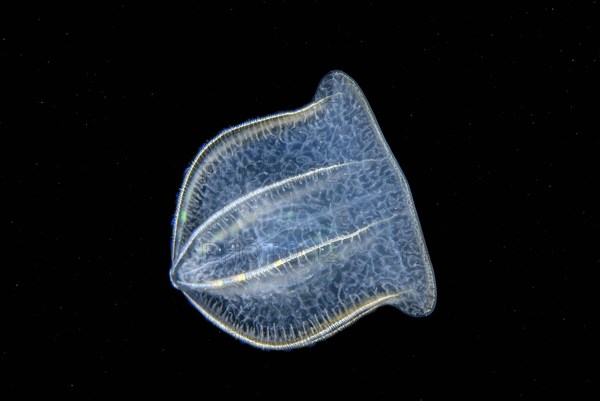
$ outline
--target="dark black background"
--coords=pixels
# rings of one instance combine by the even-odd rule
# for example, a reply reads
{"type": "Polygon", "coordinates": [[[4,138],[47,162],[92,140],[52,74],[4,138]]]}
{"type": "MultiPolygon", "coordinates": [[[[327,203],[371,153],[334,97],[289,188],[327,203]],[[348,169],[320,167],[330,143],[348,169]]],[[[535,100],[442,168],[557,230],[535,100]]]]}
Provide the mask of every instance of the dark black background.
{"type": "Polygon", "coordinates": [[[599,148],[597,76],[600,72],[600,5],[597,1],[500,4],[486,8],[449,4],[444,7],[345,3],[265,1],[211,6],[195,1],[184,4],[71,6],[2,10],[0,18],[1,98],[3,228],[7,230],[2,267],[2,392],[13,398],[31,394],[132,399],[163,394],[191,397],[343,397],[411,399],[471,398],[536,399],[562,391],[562,399],[587,399],[598,384],[595,354],[596,284],[589,275],[599,268],[596,175],[599,148]],[[432,316],[416,320],[384,306],[337,335],[310,348],[286,352],[262,352],[232,339],[204,319],[169,282],[171,222],[183,173],[201,145],[225,128],[254,118],[308,104],[321,77],[333,68],[345,71],[360,84],[410,184],[438,282],[438,305],[432,316]]]}

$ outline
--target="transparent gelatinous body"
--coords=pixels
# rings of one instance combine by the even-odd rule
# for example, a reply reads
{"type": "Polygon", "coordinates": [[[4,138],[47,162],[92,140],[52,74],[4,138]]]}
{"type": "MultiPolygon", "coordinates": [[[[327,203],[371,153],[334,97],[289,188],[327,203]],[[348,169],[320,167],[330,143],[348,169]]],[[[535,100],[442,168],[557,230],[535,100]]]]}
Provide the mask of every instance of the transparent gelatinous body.
{"type": "Polygon", "coordinates": [[[257,347],[272,349],[287,349],[309,345],[330,336],[381,305],[389,304],[412,316],[426,316],[433,310],[436,298],[435,279],[408,184],[382,134],[366,99],[356,83],[344,73],[335,71],[323,77],[312,103],[298,110],[252,121],[222,132],[200,151],[187,173],[180,195],[174,223],[171,280],[203,315],[226,332],[257,347]]]}

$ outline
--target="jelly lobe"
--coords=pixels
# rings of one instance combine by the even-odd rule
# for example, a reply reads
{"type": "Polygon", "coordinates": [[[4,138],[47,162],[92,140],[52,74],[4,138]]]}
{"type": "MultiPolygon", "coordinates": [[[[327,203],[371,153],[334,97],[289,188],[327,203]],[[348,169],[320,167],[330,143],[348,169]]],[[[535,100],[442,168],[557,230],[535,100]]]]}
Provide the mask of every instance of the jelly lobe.
{"type": "Polygon", "coordinates": [[[299,110],[249,122],[223,132],[202,149],[188,170],[180,196],[175,219],[172,249],[173,257],[171,280],[208,319],[235,337],[261,348],[284,349],[308,345],[331,335],[382,304],[392,304],[411,316],[425,316],[434,309],[436,294],[434,276],[408,185],[378,126],[365,98],[355,82],[342,72],[332,72],[323,78],[312,103],[299,110]]]}

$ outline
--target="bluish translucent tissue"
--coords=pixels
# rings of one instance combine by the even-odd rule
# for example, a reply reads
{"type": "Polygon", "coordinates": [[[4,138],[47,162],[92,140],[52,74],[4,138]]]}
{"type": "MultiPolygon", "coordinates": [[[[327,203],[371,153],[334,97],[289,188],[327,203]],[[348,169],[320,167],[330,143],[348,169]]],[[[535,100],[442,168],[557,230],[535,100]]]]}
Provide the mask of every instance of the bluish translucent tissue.
{"type": "Polygon", "coordinates": [[[432,312],[437,298],[434,275],[408,184],[378,125],[365,97],[356,83],[343,72],[333,71],[322,79],[312,103],[298,110],[251,121],[222,132],[205,146],[195,158],[185,178],[178,201],[173,231],[171,281],[208,320],[235,337],[254,346],[267,349],[288,349],[309,345],[330,336],[382,305],[392,305],[411,316],[425,316],[432,312]]]}

